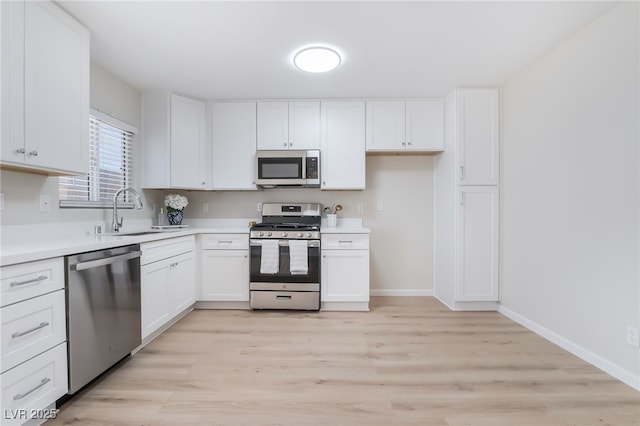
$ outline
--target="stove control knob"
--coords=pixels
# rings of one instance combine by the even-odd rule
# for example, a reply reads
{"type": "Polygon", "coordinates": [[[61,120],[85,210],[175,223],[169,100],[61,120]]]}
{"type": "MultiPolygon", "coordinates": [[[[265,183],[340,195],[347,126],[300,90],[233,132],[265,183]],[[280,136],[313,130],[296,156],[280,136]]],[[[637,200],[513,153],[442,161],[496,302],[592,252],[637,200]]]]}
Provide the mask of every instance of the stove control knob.
{"type": "Polygon", "coordinates": [[[310,238],[311,238],[312,234],[309,232],[308,234],[307,232],[307,237],[310,238]]]}
{"type": "Polygon", "coordinates": [[[264,236],[264,232],[262,231],[260,231],[258,235],[260,237],[264,236]]]}
{"type": "Polygon", "coordinates": [[[268,237],[271,237],[272,236],[272,232],[270,230],[267,234],[268,237]]]}
{"type": "Polygon", "coordinates": [[[300,239],[303,235],[303,233],[301,232],[300,233],[299,231],[298,236],[300,239]]]}
{"type": "Polygon", "coordinates": [[[287,237],[288,236],[288,232],[283,232],[282,235],[282,237],[287,237]]]}

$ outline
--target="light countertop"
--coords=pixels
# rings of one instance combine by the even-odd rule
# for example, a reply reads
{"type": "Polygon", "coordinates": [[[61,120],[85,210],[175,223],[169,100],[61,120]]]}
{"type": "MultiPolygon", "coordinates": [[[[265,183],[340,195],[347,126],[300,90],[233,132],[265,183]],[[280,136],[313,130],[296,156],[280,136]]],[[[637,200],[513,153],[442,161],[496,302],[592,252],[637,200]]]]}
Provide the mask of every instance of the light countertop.
{"type": "Polygon", "coordinates": [[[19,240],[2,238],[2,245],[0,255],[0,266],[8,265],[85,252],[106,249],[114,247],[147,242],[176,237],[209,233],[243,233],[248,234],[250,228],[217,228],[192,228],[175,231],[159,232],[143,235],[115,235],[111,234],[71,235],[66,237],[48,238],[38,238],[33,236],[19,240]]]}
{"type": "MultiPolygon", "coordinates": [[[[194,220],[187,223],[192,227],[184,229],[150,233],[145,235],[125,235],[129,233],[150,229],[150,224],[136,228],[123,229],[123,234],[119,235],[110,233],[100,234],[93,234],[94,223],[68,223],[45,225],[26,225],[6,226],[0,227],[0,266],[4,266],[91,251],[101,250],[124,245],[137,244],[158,240],[183,236],[203,234],[249,234],[249,219],[231,219],[229,220],[194,220]]],[[[326,234],[371,233],[370,229],[362,227],[362,221],[339,220],[337,227],[328,227],[325,220],[320,232],[326,234]]]]}

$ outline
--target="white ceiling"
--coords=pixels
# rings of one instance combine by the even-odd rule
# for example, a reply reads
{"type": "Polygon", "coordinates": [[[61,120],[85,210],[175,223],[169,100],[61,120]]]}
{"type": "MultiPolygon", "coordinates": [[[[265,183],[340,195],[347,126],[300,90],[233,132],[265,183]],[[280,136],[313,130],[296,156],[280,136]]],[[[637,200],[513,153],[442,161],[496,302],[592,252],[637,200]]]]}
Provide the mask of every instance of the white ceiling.
{"type": "Polygon", "coordinates": [[[63,1],[57,2],[91,30],[91,54],[94,61],[139,89],[167,89],[181,94],[208,99],[345,98],[406,97],[442,97],[455,86],[474,85],[498,85],[607,11],[614,3],[593,1],[539,2],[365,1],[298,1],[282,2],[260,1],[63,1]],[[306,74],[296,69],[290,62],[295,49],[319,42],[334,47],[344,54],[340,68],[326,74],[306,74]]]}

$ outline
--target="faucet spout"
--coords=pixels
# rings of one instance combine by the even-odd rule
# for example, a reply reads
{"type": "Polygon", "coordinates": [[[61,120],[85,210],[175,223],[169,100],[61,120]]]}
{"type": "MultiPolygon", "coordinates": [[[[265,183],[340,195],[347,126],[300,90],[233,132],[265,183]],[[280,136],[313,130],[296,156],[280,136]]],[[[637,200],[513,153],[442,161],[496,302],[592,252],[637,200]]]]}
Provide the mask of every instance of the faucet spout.
{"type": "Polygon", "coordinates": [[[140,211],[143,207],[143,204],[139,195],[133,188],[129,187],[125,187],[118,190],[115,194],[113,198],[113,209],[112,224],[111,228],[112,232],[119,232],[119,231],[123,224],[123,217],[118,218],[118,209],[117,200],[119,195],[124,192],[128,191],[132,192],[135,196],[135,208],[140,211]]]}

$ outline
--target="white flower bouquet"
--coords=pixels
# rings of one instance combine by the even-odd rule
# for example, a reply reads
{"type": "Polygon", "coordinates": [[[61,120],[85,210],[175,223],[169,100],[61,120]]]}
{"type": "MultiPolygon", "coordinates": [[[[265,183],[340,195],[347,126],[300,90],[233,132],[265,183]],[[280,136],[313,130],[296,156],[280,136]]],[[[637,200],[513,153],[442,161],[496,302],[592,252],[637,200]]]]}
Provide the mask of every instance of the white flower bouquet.
{"type": "Polygon", "coordinates": [[[187,197],[177,194],[170,194],[165,197],[164,203],[168,211],[177,210],[182,210],[188,205],[188,201],[187,197]]]}

